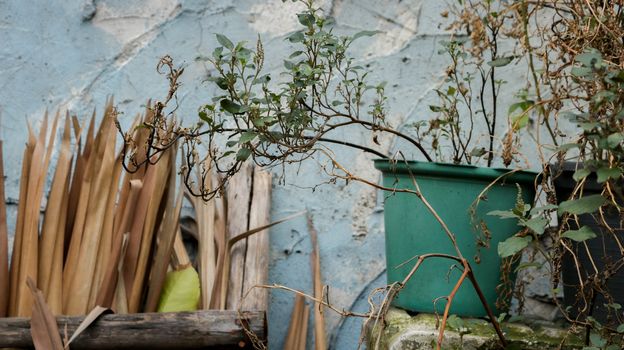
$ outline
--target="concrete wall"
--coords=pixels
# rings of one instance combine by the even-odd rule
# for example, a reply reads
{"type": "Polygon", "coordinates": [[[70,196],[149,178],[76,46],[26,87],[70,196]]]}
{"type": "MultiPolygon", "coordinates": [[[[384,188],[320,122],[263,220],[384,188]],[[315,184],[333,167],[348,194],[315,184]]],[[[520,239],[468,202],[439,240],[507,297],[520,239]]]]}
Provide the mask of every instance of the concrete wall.
{"type": "MultiPolygon", "coordinates": [[[[264,42],[268,71],[278,72],[290,46],[283,38],[298,27],[295,14],[302,9],[300,5],[278,0],[130,0],[0,0],[0,135],[5,143],[5,162],[10,225],[14,226],[21,156],[26,138],[26,120],[37,125],[46,109],[67,108],[84,120],[94,108],[101,110],[107,96],[114,95],[120,110],[131,117],[142,110],[142,106],[148,98],[163,98],[167,82],[154,71],[159,57],[169,54],[186,68],[180,93],[181,105],[178,114],[189,122],[195,120],[198,106],[210,100],[216,90],[205,80],[211,69],[201,57],[209,54],[217,44],[213,33],[224,33],[234,40],[254,40],[259,32],[264,42]]],[[[311,212],[320,237],[323,282],[330,285],[330,300],[340,307],[366,309],[365,298],[372,288],[384,286],[384,244],[381,200],[373,189],[362,185],[341,183],[312,188],[326,180],[316,163],[310,161],[302,166],[276,170],[272,215],[274,220],[305,208],[311,212]]],[[[388,118],[392,125],[408,129],[410,122],[428,117],[428,106],[434,99],[433,90],[443,84],[446,59],[438,54],[439,42],[448,37],[440,14],[444,9],[444,2],[419,0],[326,0],[318,3],[337,20],[336,30],[343,32],[376,29],[382,32],[373,38],[359,40],[352,53],[372,70],[372,80],[387,81],[391,112],[388,118]]],[[[311,291],[309,264],[310,243],[304,217],[281,225],[272,230],[270,282],[311,291]]],[[[270,348],[280,348],[287,329],[293,296],[285,292],[272,292],[269,314],[270,348]]],[[[341,322],[338,316],[328,313],[332,344],[339,350],[357,347],[360,319],[341,322]]],[[[380,176],[372,167],[371,158],[348,149],[336,148],[345,165],[376,182],[380,176]]],[[[371,140],[360,130],[351,130],[349,137],[353,142],[369,144],[371,140]]],[[[392,138],[384,138],[382,143],[387,151],[397,148],[392,138]]],[[[407,152],[407,156],[419,157],[416,153],[407,152]]]]}

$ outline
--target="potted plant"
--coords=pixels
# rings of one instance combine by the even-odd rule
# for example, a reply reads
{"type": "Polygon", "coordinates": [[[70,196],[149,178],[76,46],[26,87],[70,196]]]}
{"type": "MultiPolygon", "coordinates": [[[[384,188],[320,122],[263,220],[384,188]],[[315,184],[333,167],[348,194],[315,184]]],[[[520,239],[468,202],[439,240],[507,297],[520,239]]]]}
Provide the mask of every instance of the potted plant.
{"type": "MultiPolygon", "coordinates": [[[[621,117],[624,113],[623,89],[624,85],[624,69],[611,62],[606,62],[601,53],[593,49],[576,56],[572,74],[579,89],[586,93],[582,99],[588,102],[566,116],[581,129],[576,143],[565,146],[577,152],[569,156],[577,161],[563,163],[552,171],[559,207],[561,236],[572,240],[560,243],[565,251],[562,255],[562,264],[565,305],[573,318],[586,319],[589,315],[601,323],[622,324],[624,320],[621,305],[624,301],[624,251],[621,243],[624,238],[622,234],[622,169],[624,130],[621,117]]],[[[562,154],[573,153],[566,150],[562,154]]]]}

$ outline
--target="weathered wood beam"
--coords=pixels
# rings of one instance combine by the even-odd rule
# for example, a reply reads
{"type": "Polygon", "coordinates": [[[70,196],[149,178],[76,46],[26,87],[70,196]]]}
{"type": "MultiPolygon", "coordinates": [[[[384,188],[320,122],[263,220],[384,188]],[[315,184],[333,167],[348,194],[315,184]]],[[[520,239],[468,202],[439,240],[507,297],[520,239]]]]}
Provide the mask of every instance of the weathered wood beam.
{"type": "MultiPolygon", "coordinates": [[[[261,311],[244,312],[242,318],[235,310],[206,310],[194,312],[121,314],[110,314],[102,316],[76,338],[70,345],[71,350],[84,349],[204,349],[208,348],[229,349],[252,348],[251,342],[243,330],[242,323],[261,340],[265,340],[267,332],[265,312],[261,311]]],[[[29,318],[0,318],[0,348],[33,348],[29,318]]],[[[65,328],[69,338],[85,316],[58,316],[57,321],[61,335],[64,339],[65,328]]]]}

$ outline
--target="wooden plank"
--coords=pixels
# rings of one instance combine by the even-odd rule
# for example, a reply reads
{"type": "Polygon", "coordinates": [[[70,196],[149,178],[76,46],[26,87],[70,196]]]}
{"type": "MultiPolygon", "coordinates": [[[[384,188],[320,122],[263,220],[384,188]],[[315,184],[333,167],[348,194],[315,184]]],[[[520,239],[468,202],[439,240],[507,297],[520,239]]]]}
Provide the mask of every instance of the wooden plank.
{"type": "MultiPolygon", "coordinates": [[[[215,211],[215,219],[214,221],[215,229],[214,233],[215,237],[215,243],[217,254],[216,267],[215,269],[216,273],[210,303],[210,309],[225,309],[226,305],[226,294],[222,295],[222,291],[226,288],[222,288],[224,276],[223,266],[225,262],[227,242],[226,203],[224,196],[218,196],[213,199],[215,211]]],[[[212,182],[217,183],[218,179],[216,175],[212,182]]]]}
{"type": "Polygon", "coordinates": [[[3,144],[0,139],[0,317],[6,317],[8,314],[9,290],[10,292],[9,279],[8,250],[8,236],[6,212],[5,195],[3,157],[3,144]]]}
{"type": "MultiPolygon", "coordinates": [[[[240,171],[230,179],[227,189],[227,222],[228,240],[240,234],[248,231],[249,206],[251,193],[252,175],[253,168],[249,165],[242,165],[240,171]]],[[[243,293],[244,263],[247,245],[246,239],[235,244],[229,252],[230,256],[230,272],[228,280],[224,281],[223,288],[227,287],[227,309],[233,310],[237,310],[243,293]]]]}
{"type": "MultiPolygon", "coordinates": [[[[259,232],[247,238],[247,250],[245,260],[245,266],[243,292],[245,294],[256,285],[262,284],[266,284],[268,280],[269,233],[268,229],[259,232]]],[[[268,172],[255,169],[253,177],[253,188],[252,199],[249,216],[249,228],[254,228],[264,226],[270,223],[271,193],[272,175],[268,172]]],[[[262,288],[256,288],[247,295],[243,305],[243,309],[248,310],[267,310],[268,304],[268,289],[262,288]]]]}
{"type": "MultiPolygon", "coordinates": [[[[313,224],[312,216],[308,213],[307,216],[307,223],[310,235],[312,246],[312,251],[310,256],[312,269],[313,281],[314,297],[318,299],[324,299],[323,290],[323,286],[321,277],[320,252],[318,241],[318,234],[313,224]]],[[[324,306],[317,302],[314,302],[314,328],[315,350],[325,350],[328,348],[327,344],[325,327],[324,306]]]]}
{"type": "MultiPolygon", "coordinates": [[[[264,312],[244,312],[241,318],[237,311],[231,310],[224,311],[208,310],[193,312],[128,314],[124,315],[114,314],[103,315],[75,339],[71,344],[71,350],[84,349],[202,349],[209,347],[222,349],[233,348],[253,348],[241,325],[242,323],[262,341],[266,340],[266,320],[264,312]]],[[[0,348],[29,348],[33,346],[28,318],[0,318],[0,348]]],[[[71,335],[85,317],[58,316],[57,321],[62,337],[66,326],[67,333],[71,335]]]]}
{"type": "MultiPolygon", "coordinates": [[[[200,309],[209,309],[211,302],[212,293],[215,279],[216,263],[215,234],[215,200],[205,201],[200,197],[195,197],[191,196],[191,201],[194,207],[199,239],[198,255],[199,261],[199,267],[198,271],[200,276],[201,292],[200,309]]],[[[212,185],[210,173],[205,177],[204,190],[210,191],[212,185]]],[[[197,178],[202,177],[198,170],[197,178]]],[[[204,164],[209,165],[207,159],[204,164]]]]}

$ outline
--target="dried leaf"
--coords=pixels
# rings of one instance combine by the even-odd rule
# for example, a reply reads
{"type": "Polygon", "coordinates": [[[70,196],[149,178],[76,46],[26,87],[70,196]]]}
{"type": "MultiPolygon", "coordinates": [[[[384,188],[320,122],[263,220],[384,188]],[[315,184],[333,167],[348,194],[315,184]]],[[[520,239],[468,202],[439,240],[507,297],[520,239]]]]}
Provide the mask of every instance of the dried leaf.
{"type": "Polygon", "coordinates": [[[54,315],[53,315],[45,302],[42,292],[36,288],[34,281],[29,277],[26,282],[28,287],[31,291],[34,302],[32,306],[31,329],[31,334],[35,349],[40,350],[63,350],[62,342],[59,330],[54,315]]]}
{"type": "Polygon", "coordinates": [[[87,315],[74,332],[68,341],[66,342],[64,347],[67,349],[71,342],[72,342],[85,330],[103,314],[111,312],[112,311],[108,308],[100,306],[95,306],[87,315]]]}

